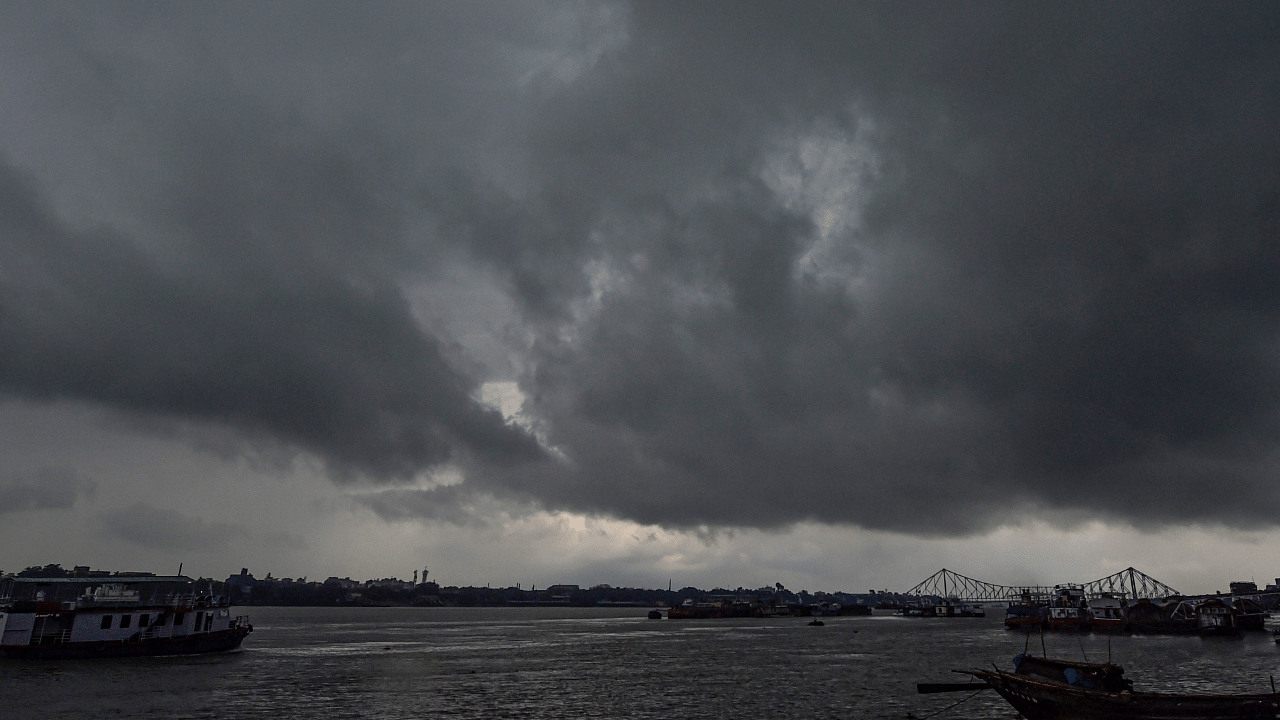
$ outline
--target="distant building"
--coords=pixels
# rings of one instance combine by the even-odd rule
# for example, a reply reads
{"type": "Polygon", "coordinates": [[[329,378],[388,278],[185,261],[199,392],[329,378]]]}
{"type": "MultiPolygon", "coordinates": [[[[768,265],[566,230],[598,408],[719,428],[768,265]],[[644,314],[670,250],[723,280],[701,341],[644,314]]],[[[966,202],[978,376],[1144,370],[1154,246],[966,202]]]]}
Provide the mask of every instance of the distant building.
{"type": "Polygon", "coordinates": [[[228,578],[226,582],[229,589],[229,593],[233,600],[239,600],[243,601],[252,595],[253,588],[258,582],[246,568],[242,568],[239,575],[233,575],[228,578]]]}
{"type": "Polygon", "coordinates": [[[396,578],[385,578],[377,580],[371,580],[364,584],[366,588],[380,588],[400,590],[412,590],[416,585],[410,581],[402,581],[396,578]]]}
{"type": "Polygon", "coordinates": [[[1230,591],[1232,595],[1243,595],[1256,594],[1258,591],[1256,583],[1252,582],[1239,581],[1239,582],[1230,582],[1230,591]]]}
{"type": "Polygon", "coordinates": [[[324,581],[323,585],[329,587],[337,587],[346,590],[351,590],[361,588],[361,583],[348,578],[339,578],[335,576],[331,576],[324,581]]]}

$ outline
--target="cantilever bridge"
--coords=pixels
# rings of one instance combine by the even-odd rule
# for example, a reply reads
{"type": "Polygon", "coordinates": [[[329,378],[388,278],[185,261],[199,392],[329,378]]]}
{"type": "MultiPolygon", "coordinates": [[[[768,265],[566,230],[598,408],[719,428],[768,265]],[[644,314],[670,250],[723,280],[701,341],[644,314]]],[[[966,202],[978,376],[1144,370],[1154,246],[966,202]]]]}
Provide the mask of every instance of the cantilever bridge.
{"type": "MultiPolygon", "coordinates": [[[[910,590],[906,594],[921,597],[953,598],[970,602],[994,602],[1017,601],[1028,595],[1033,598],[1042,599],[1052,594],[1056,588],[1044,586],[1012,586],[995,584],[973,579],[943,568],[910,590]]],[[[1119,597],[1134,599],[1145,598],[1164,598],[1181,594],[1171,587],[1133,568],[1133,566],[1114,574],[1088,583],[1057,586],[1079,588],[1090,598],[1106,593],[1119,597]]]]}

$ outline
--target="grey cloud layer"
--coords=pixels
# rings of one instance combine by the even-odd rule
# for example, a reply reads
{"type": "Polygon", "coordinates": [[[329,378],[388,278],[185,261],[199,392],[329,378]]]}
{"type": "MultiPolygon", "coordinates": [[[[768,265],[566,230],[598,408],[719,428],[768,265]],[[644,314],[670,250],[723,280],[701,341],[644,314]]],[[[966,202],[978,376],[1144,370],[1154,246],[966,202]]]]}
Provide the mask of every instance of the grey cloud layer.
{"type": "Polygon", "coordinates": [[[0,514],[34,510],[66,509],[72,507],[80,497],[93,498],[98,484],[69,469],[48,467],[41,469],[27,476],[12,476],[0,482],[0,514]]]}
{"type": "MultiPolygon", "coordinates": [[[[344,20],[341,7],[300,15],[280,5],[171,18],[170,11],[107,11],[64,42],[92,59],[99,94],[52,113],[62,87],[19,92],[0,145],[13,159],[0,176],[0,389],[26,397],[70,397],[131,411],[219,423],[319,455],[338,471],[396,480],[452,460],[467,470],[464,486],[378,495],[384,515],[445,517],[472,492],[671,525],[780,525],[806,518],[928,533],[970,532],[1032,513],[1108,517],[1142,523],[1213,521],[1265,524],[1275,515],[1280,287],[1280,15],[1272,4],[1063,7],[1053,4],[581,4],[386,6],[344,20]],[[471,356],[464,339],[416,322],[406,286],[435,279],[450,266],[493,277],[519,310],[507,341],[534,426],[551,453],[472,399],[479,382],[503,378],[506,360],[471,356]],[[132,191],[99,190],[113,211],[103,230],[74,230],[41,194],[59,195],[56,157],[25,145],[43,112],[83,131],[94,158],[119,144],[132,191]],[[845,170],[833,164],[842,151],[858,156],[845,170]]],[[[35,52],[25,62],[33,76],[52,72],[52,55],[35,52]]],[[[47,22],[32,5],[22,17],[36,29],[47,22]]],[[[460,313],[438,292],[431,311],[460,313]]]]}
{"type": "Polygon", "coordinates": [[[250,545],[265,544],[295,548],[304,547],[303,541],[293,534],[278,532],[256,533],[237,523],[215,522],[173,510],[157,508],[147,503],[139,502],[127,507],[101,513],[97,518],[100,534],[107,538],[123,540],[139,547],[163,551],[201,551],[224,552],[235,542],[240,541],[250,545]]]}

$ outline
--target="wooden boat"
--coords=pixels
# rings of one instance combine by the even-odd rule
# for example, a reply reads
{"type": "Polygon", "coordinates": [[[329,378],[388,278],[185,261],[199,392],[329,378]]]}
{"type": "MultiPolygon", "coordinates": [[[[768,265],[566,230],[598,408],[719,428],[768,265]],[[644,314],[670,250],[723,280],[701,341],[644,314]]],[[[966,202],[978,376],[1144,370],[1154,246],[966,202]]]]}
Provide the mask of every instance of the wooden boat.
{"type": "Polygon", "coordinates": [[[1124,612],[1128,629],[1133,632],[1142,633],[1157,633],[1188,634],[1197,632],[1197,621],[1194,601],[1174,596],[1157,602],[1147,598],[1141,598],[1129,605],[1124,612]]]}
{"type": "MultiPolygon", "coordinates": [[[[1030,720],[1175,720],[1183,718],[1202,720],[1280,718],[1280,694],[1227,695],[1159,693],[1134,691],[1121,666],[1108,663],[1096,664],[1062,661],[1021,655],[1016,657],[1014,672],[981,669],[958,671],[973,676],[998,693],[1024,717],[1030,720]]],[[[979,683],[966,686],[958,685],[950,690],[971,689],[979,683]]]]}
{"type": "Polygon", "coordinates": [[[1222,600],[1217,598],[1209,598],[1197,604],[1195,610],[1197,621],[1197,632],[1202,636],[1227,636],[1240,635],[1240,630],[1234,622],[1233,608],[1222,600]]]}

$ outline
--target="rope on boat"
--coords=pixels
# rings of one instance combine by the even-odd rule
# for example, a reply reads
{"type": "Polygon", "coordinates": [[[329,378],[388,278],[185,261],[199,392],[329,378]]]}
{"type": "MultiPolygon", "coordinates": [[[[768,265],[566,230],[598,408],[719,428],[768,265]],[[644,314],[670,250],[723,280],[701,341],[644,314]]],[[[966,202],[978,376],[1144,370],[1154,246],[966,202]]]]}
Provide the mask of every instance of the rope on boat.
{"type": "Polygon", "coordinates": [[[965,697],[959,701],[932,713],[918,718],[911,713],[907,713],[908,720],[927,720],[955,707],[971,699],[981,692],[987,690],[990,686],[984,686],[965,697]]]}

